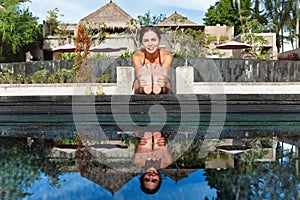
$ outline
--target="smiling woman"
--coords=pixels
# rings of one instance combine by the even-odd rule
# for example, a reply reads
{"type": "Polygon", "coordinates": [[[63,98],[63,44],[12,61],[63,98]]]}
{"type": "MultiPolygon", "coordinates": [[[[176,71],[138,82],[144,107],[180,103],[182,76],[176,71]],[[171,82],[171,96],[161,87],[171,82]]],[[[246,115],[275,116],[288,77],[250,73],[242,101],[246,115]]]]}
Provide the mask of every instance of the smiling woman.
{"type": "Polygon", "coordinates": [[[160,33],[158,29],[152,26],[148,26],[143,28],[140,32],[140,42],[142,43],[143,49],[139,51],[134,54],[132,59],[136,74],[136,80],[133,85],[134,91],[137,94],[146,93],[144,94],[149,94],[153,92],[155,94],[165,93],[169,93],[171,86],[168,76],[172,62],[173,58],[172,54],[166,50],[162,49],[159,49],[159,45],[161,38],[160,33]]]}

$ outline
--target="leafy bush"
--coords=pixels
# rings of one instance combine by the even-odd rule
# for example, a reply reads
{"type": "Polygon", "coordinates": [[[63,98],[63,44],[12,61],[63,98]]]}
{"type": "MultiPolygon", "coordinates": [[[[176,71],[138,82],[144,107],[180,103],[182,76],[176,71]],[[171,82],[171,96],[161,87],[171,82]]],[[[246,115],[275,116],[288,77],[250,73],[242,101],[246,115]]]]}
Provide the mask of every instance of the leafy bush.
{"type": "Polygon", "coordinates": [[[103,83],[108,83],[111,77],[111,74],[102,74],[101,77],[96,79],[96,82],[103,83]]]}
{"type": "Polygon", "coordinates": [[[44,70],[40,70],[35,72],[34,73],[31,78],[33,83],[45,83],[47,79],[47,74],[48,76],[49,70],[47,69],[42,69],[44,70]]]}
{"type": "Polygon", "coordinates": [[[120,57],[121,58],[132,58],[134,53],[136,53],[134,51],[130,52],[129,51],[125,51],[120,57]]]}

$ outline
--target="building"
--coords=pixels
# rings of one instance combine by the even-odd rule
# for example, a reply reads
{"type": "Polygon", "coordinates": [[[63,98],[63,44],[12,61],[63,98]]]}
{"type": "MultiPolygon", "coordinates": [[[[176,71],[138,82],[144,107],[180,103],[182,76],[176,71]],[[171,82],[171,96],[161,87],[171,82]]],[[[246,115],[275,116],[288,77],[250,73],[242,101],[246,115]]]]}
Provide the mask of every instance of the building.
{"type": "MultiPolygon", "coordinates": [[[[119,56],[126,51],[130,51],[135,49],[134,43],[131,38],[123,34],[126,29],[127,23],[133,18],[123,10],[116,4],[111,1],[105,5],[94,12],[81,19],[78,24],[83,23],[89,30],[94,36],[91,48],[94,54],[106,54],[110,57],[115,57],[119,56]],[[105,34],[105,41],[102,41],[99,35],[100,33],[100,28],[105,34]]],[[[51,59],[60,59],[63,52],[67,52],[74,51],[74,47],[69,45],[70,49],[64,49],[65,45],[69,44],[74,45],[74,39],[77,34],[77,24],[71,24],[61,25],[59,28],[65,33],[58,37],[56,36],[49,35],[49,28],[47,24],[44,24],[44,36],[45,38],[43,44],[44,55],[44,59],[48,60],[51,59]]]]}
{"type": "MultiPolygon", "coordinates": [[[[43,53],[43,60],[61,59],[63,53],[75,51],[74,40],[77,34],[77,28],[79,23],[83,24],[93,36],[90,50],[92,55],[101,54],[99,55],[110,57],[118,57],[126,52],[132,52],[139,48],[138,36],[137,32],[127,28],[136,20],[127,13],[115,3],[111,1],[83,18],[76,24],[64,24],[60,25],[61,35],[49,35],[49,26],[44,22],[44,32],[43,53]]],[[[171,31],[178,30],[184,30],[190,28],[194,30],[199,30],[205,33],[207,37],[207,45],[208,49],[205,53],[205,57],[220,57],[224,58],[237,57],[233,55],[237,51],[219,50],[215,49],[217,45],[233,40],[240,41],[240,37],[234,37],[234,26],[206,26],[197,24],[186,17],[175,12],[156,26],[162,29],[171,31]]],[[[167,31],[162,34],[162,39],[160,48],[164,48],[174,52],[176,52],[182,48],[179,44],[173,44],[167,31]]],[[[262,33],[267,39],[269,43],[264,47],[266,51],[270,52],[268,59],[274,59],[277,55],[275,42],[276,40],[272,34],[266,33],[262,33]]]]}

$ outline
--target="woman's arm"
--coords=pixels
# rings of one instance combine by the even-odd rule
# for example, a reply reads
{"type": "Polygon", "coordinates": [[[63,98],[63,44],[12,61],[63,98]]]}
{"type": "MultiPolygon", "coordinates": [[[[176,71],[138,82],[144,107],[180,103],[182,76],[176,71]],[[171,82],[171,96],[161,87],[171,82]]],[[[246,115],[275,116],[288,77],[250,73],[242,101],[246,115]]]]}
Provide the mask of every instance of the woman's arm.
{"type": "Polygon", "coordinates": [[[162,60],[162,65],[165,67],[167,67],[169,73],[169,71],[173,60],[173,56],[169,51],[165,50],[161,50],[162,52],[162,56],[161,54],[162,60]]]}
{"type": "Polygon", "coordinates": [[[162,66],[164,69],[163,76],[160,76],[157,81],[160,87],[164,87],[168,89],[171,89],[171,84],[168,78],[170,70],[171,65],[173,60],[173,56],[172,55],[169,51],[165,50],[161,50],[161,54],[162,66]]]}
{"type": "Polygon", "coordinates": [[[133,55],[132,60],[133,64],[135,69],[136,79],[133,84],[133,89],[135,94],[139,94],[144,92],[143,91],[142,87],[145,86],[146,82],[145,80],[141,78],[140,73],[139,73],[143,63],[142,62],[144,55],[144,53],[140,51],[138,51],[133,55]]]}
{"type": "Polygon", "coordinates": [[[172,164],[173,162],[173,158],[169,148],[168,144],[164,147],[165,149],[164,154],[162,158],[161,159],[161,166],[159,166],[163,169],[166,168],[172,164]]]}

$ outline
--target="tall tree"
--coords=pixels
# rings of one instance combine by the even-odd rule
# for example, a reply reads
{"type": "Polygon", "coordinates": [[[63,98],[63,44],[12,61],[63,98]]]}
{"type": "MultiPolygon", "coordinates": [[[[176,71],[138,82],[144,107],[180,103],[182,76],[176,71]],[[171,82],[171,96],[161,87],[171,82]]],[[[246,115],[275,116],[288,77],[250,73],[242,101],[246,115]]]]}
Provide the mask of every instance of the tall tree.
{"type": "Polygon", "coordinates": [[[211,6],[205,14],[205,18],[203,18],[205,26],[206,25],[214,25],[214,26],[218,24],[232,26],[234,26],[239,19],[237,13],[238,15],[238,11],[235,11],[234,9],[232,0],[219,0],[221,1],[217,1],[214,6],[211,6]]]}
{"type": "Polygon", "coordinates": [[[58,29],[59,23],[60,23],[58,19],[59,15],[62,16],[63,16],[63,15],[59,13],[59,9],[57,8],[52,9],[54,10],[50,10],[47,12],[46,23],[48,24],[50,28],[50,35],[55,34],[59,32],[59,27],[58,29]]]}
{"type": "Polygon", "coordinates": [[[242,9],[245,13],[245,10],[250,10],[250,7],[251,3],[247,0],[240,0],[240,4],[239,5],[237,0],[220,0],[216,2],[214,6],[211,6],[205,14],[205,18],[203,18],[204,22],[204,24],[210,26],[214,26],[218,24],[230,26],[234,26],[235,28],[235,33],[237,34],[241,32],[240,28],[242,15],[242,9]]]}
{"type": "Polygon", "coordinates": [[[268,22],[276,25],[278,29],[276,31],[276,44],[278,52],[280,52],[280,47],[281,49],[283,43],[285,32],[285,28],[289,27],[290,29],[292,24],[292,29],[294,32],[296,23],[294,22],[290,22],[293,21],[293,17],[295,16],[295,13],[293,9],[295,8],[295,1],[293,0],[265,0],[264,9],[265,7],[265,16],[268,22]]]}
{"type": "Polygon", "coordinates": [[[28,8],[24,9],[19,8],[21,7],[19,1],[15,0],[9,0],[5,1],[1,1],[1,5],[5,5],[6,11],[0,11],[0,39],[1,37],[0,44],[0,62],[20,61],[19,60],[15,60],[18,53],[22,53],[22,48],[32,43],[37,40],[41,33],[41,32],[38,26],[37,18],[33,16],[31,12],[29,12],[28,8]]]}

